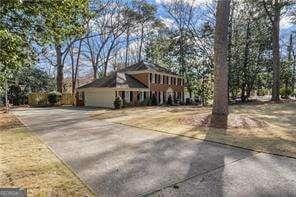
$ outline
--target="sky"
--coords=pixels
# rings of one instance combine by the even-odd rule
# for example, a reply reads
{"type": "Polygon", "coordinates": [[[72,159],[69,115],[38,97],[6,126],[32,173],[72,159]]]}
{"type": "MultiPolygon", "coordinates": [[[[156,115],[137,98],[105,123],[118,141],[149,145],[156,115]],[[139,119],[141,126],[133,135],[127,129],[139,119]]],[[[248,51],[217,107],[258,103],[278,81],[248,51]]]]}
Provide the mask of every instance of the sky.
{"type": "MultiPolygon", "coordinates": [[[[284,34],[289,33],[293,31],[296,31],[296,25],[292,23],[291,18],[291,17],[285,15],[281,17],[280,26],[280,27],[284,34]]],[[[148,0],[148,2],[150,2],[156,5],[158,9],[158,17],[162,18],[163,19],[168,23],[169,23],[170,19],[166,17],[162,4],[168,3],[172,1],[173,0],[148,0]]],[[[204,4],[210,3],[213,1],[211,0],[183,0],[195,6],[201,6],[204,4]]]]}
{"type": "MultiPolygon", "coordinates": [[[[286,45],[288,42],[289,37],[292,32],[295,32],[296,35],[296,25],[291,22],[291,17],[287,16],[288,15],[283,15],[282,17],[281,15],[280,28],[280,39],[281,45],[286,45]]],[[[149,2],[157,6],[157,17],[161,19],[167,26],[169,26],[173,24],[171,17],[170,19],[164,8],[161,4],[168,3],[173,0],[146,0],[149,2]]],[[[210,3],[213,1],[211,0],[182,0],[189,3],[195,6],[201,6],[205,4],[210,3]]]]}
{"type": "MultiPolygon", "coordinates": [[[[280,34],[281,44],[286,43],[288,40],[291,33],[294,32],[296,35],[296,25],[292,23],[292,18],[286,14],[285,14],[281,16],[280,25],[280,34]]],[[[173,0],[148,0],[148,2],[150,2],[156,5],[158,9],[158,17],[162,19],[167,26],[172,25],[172,20],[166,15],[163,7],[162,4],[169,3],[173,0]]],[[[214,1],[212,0],[183,0],[195,6],[201,6],[205,4],[208,4],[214,1]]],[[[296,10],[296,4],[294,7],[295,7],[296,10]]]]}

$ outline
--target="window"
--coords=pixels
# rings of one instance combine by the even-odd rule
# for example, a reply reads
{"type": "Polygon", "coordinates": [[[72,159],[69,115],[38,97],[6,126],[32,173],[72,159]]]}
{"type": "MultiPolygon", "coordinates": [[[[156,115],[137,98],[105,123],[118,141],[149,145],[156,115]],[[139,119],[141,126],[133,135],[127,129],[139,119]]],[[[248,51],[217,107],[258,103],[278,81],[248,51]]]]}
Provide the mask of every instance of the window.
{"type": "Polygon", "coordinates": [[[151,72],[150,74],[150,83],[152,83],[152,76],[153,76],[151,72]]]}
{"type": "Polygon", "coordinates": [[[85,98],[85,95],[83,91],[80,93],[79,94],[79,100],[83,100],[84,102],[85,98]]]}
{"type": "Polygon", "coordinates": [[[125,91],[122,91],[121,94],[121,99],[124,100],[125,98],[125,91]]]}
{"type": "Polygon", "coordinates": [[[161,101],[161,97],[160,93],[162,92],[157,92],[158,98],[158,102],[156,103],[160,103],[161,101]]]}
{"type": "Polygon", "coordinates": [[[166,99],[166,92],[163,92],[163,103],[165,103],[166,99]]]}
{"type": "Polygon", "coordinates": [[[148,98],[147,97],[147,92],[144,92],[144,99],[148,98]]]}
{"type": "Polygon", "coordinates": [[[171,77],[171,83],[172,85],[176,85],[176,78],[175,77],[171,77]]]}
{"type": "Polygon", "coordinates": [[[155,76],[154,79],[155,77],[154,83],[157,83],[157,74],[155,74],[155,76]]]}
{"type": "Polygon", "coordinates": [[[133,100],[133,93],[134,92],[130,91],[130,101],[132,104],[133,100]]]}

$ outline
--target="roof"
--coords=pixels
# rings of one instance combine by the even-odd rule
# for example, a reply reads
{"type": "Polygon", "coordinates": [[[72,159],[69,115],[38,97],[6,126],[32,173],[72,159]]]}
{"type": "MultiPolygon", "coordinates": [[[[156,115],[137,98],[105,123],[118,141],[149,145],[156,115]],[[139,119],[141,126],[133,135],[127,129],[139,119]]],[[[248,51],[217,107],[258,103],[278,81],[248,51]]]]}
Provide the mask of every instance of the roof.
{"type": "Polygon", "coordinates": [[[119,70],[120,72],[135,71],[136,71],[153,70],[157,72],[167,73],[168,74],[177,75],[177,74],[171,71],[170,70],[160,66],[156,64],[149,63],[144,61],[142,61],[140,62],[127,67],[120,70],[119,70]]]}
{"type": "Polygon", "coordinates": [[[145,84],[141,83],[141,82],[130,75],[122,72],[114,72],[109,75],[109,76],[99,79],[96,80],[84,85],[79,87],[79,89],[84,88],[94,87],[99,88],[148,88],[145,84]]]}

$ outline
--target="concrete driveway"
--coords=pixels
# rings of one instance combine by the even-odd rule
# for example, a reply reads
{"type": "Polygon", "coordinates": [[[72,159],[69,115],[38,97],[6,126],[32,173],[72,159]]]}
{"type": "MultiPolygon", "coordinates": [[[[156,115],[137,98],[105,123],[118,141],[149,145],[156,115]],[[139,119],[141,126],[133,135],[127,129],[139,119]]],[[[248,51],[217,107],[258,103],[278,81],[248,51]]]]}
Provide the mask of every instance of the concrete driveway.
{"type": "Polygon", "coordinates": [[[19,108],[12,111],[61,158],[93,189],[97,196],[201,196],[296,196],[296,159],[289,158],[254,152],[224,145],[159,133],[151,130],[135,128],[109,122],[105,120],[98,120],[90,118],[88,113],[92,110],[67,108],[19,108]]]}

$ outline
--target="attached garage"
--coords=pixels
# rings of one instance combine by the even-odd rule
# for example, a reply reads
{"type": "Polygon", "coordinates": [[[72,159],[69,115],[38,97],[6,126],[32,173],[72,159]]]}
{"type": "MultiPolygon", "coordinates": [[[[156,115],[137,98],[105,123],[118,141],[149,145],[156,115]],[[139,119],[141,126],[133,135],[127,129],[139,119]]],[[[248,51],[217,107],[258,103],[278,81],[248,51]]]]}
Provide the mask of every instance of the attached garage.
{"type": "Polygon", "coordinates": [[[103,88],[88,88],[80,91],[84,91],[85,98],[84,99],[85,106],[103,107],[112,108],[113,106],[113,102],[115,99],[115,90],[103,88]]]}

